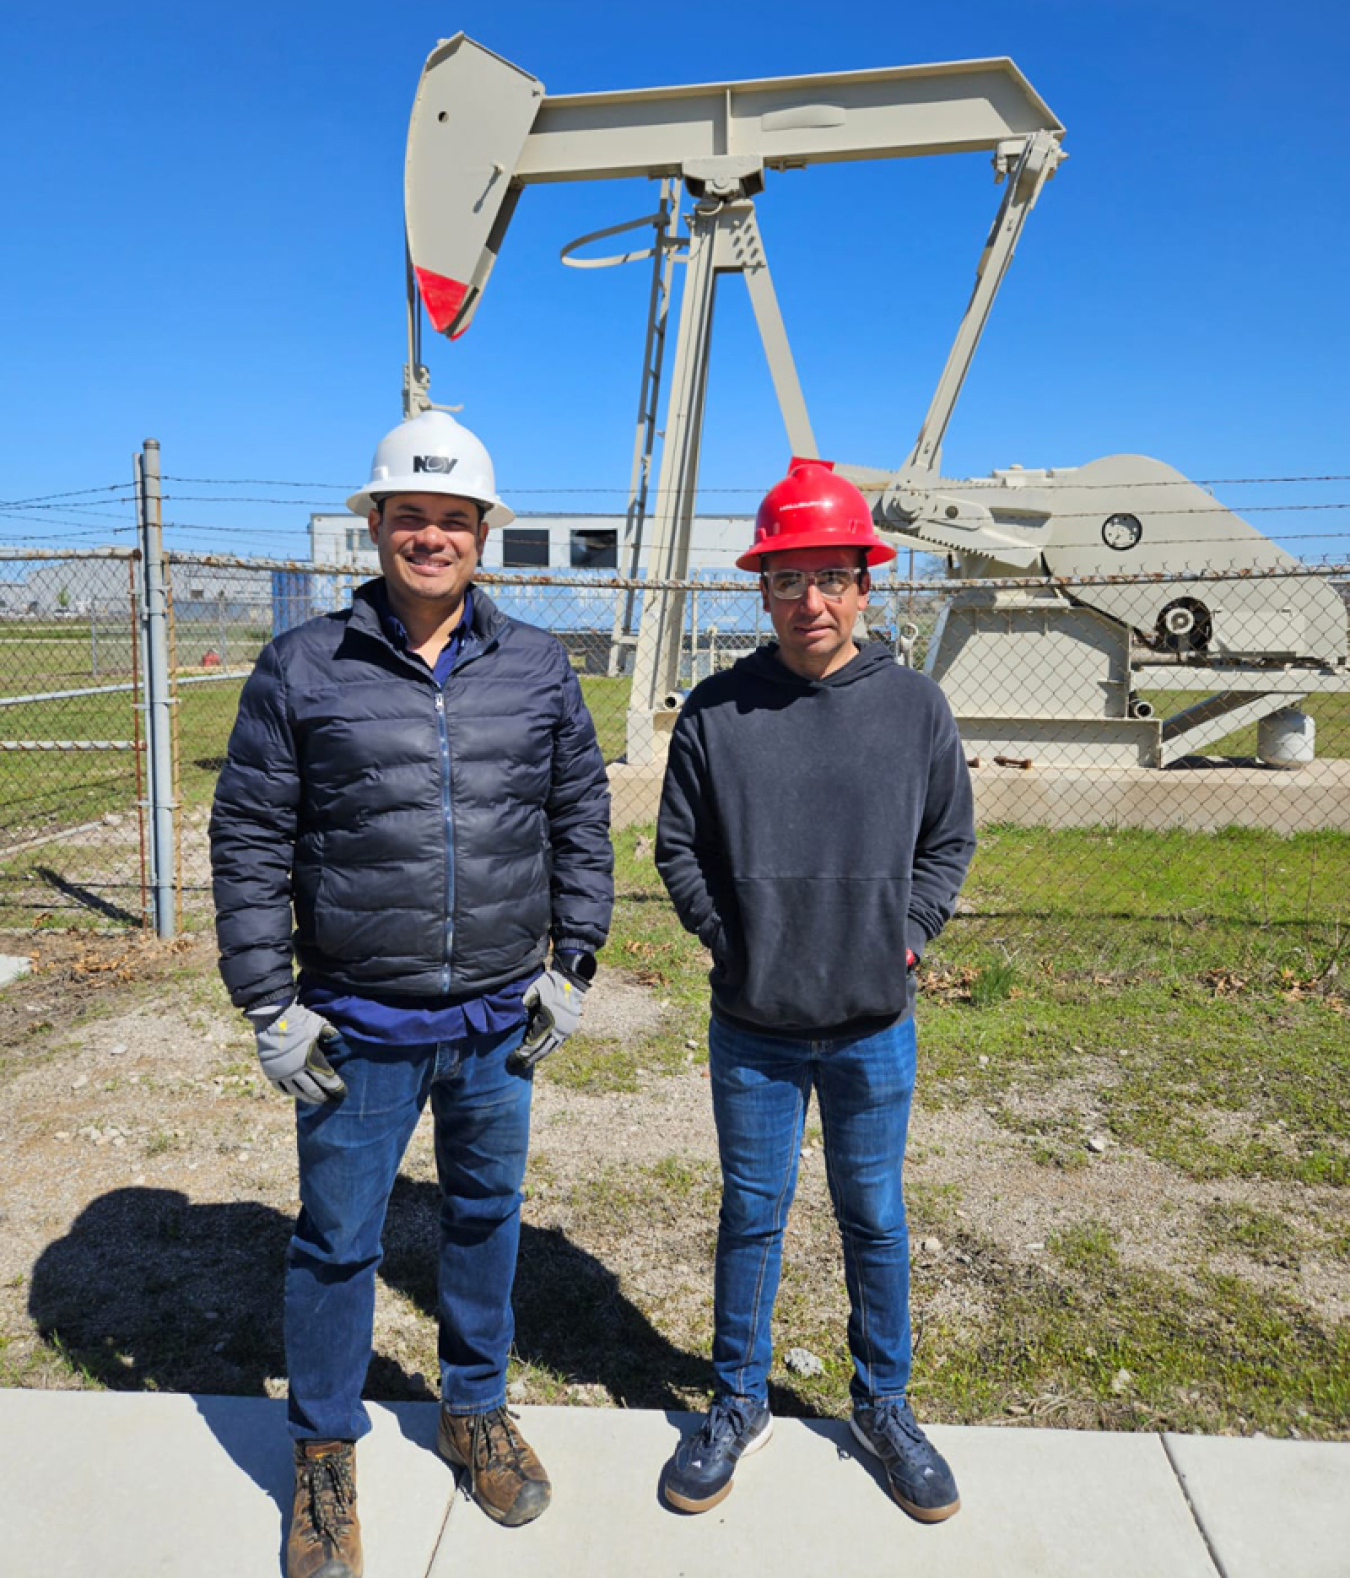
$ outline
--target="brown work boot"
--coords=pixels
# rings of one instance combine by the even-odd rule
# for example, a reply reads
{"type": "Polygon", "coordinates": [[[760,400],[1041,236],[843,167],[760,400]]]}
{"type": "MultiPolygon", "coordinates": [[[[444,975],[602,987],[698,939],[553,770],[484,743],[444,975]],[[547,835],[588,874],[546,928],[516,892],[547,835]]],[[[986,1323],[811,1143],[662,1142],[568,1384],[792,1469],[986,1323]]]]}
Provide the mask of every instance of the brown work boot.
{"type": "Polygon", "coordinates": [[[551,1485],[537,1456],[515,1426],[515,1416],[504,1406],[480,1414],[455,1415],[442,1405],[438,1435],[438,1451],[451,1464],[469,1470],[469,1492],[490,1518],[512,1528],[529,1522],[546,1510],[551,1496],[551,1485]]]}
{"type": "Polygon", "coordinates": [[[295,1493],[292,1520],[286,1548],[286,1578],[361,1578],[363,1567],[359,1520],[356,1509],[355,1443],[341,1440],[309,1441],[295,1443],[295,1493]]]}

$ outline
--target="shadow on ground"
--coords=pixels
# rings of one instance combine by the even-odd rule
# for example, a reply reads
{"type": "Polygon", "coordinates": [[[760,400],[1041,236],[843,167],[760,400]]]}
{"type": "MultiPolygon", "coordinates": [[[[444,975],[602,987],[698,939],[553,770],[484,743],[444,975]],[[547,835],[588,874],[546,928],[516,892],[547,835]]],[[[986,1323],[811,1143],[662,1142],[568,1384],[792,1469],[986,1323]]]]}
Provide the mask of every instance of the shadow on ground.
{"type": "MultiPolygon", "coordinates": [[[[193,1204],[180,1191],[130,1186],[100,1196],[37,1259],[30,1282],[29,1312],[43,1341],[90,1381],[110,1388],[235,1396],[265,1396],[268,1379],[283,1376],[282,1267],[292,1223],[287,1215],[254,1201],[193,1204]]],[[[682,1409],[711,1386],[708,1360],[676,1346],[621,1292],[617,1277],[604,1263],[558,1230],[523,1225],[522,1233],[515,1292],[516,1350],[521,1359],[571,1383],[599,1384],[623,1407],[682,1409]]],[[[434,1183],[398,1178],[386,1219],[383,1279],[434,1321],[438,1192],[434,1183]]],[[[434,1396],[423,1376],[378,1352],[372,1360],[364,1395],[378,1401],[428,1401],[434,1396]]],[[[771,1398],[777,1412],[810,1416],[813,1406],[789,1388],[771,1398]]]]}
{"type": "MultiPolygon", "coordinates": [[[[522,1227],[513,1302],[516,1317],[515,1352],[520,1359],[574,1384],[603,1386],[617,1405],[630,1408],[686,1410],[712,1388],[710,1359],[674,1345],[621,1290],[618,1276],[601,1260],[557,1229],[539,1228],[526,1223],[522,1227]]],[[[395,1187],[385,1231],[384,1278],[429,1313],[435,1310],[437,1186],[400,1177],[395,1187]]],[[[809,1417],[819,1411],[792,1388],[774,1387],[769,1398],[776,1413],[809,1417]]]]}
{"type": "Polygon", "coordinates": [[[282,1374],[281,1265],[291,1223],[279,1211],[252,1201],[197,1205],[175,1190],[132,1187],[114,1190],[90,1202],[66,1235],[44,1249],[33,1269],[28,1308],[42,1338],[87,1378],[114,1389],[263,1395],[267,1377],[282,1374]]]}

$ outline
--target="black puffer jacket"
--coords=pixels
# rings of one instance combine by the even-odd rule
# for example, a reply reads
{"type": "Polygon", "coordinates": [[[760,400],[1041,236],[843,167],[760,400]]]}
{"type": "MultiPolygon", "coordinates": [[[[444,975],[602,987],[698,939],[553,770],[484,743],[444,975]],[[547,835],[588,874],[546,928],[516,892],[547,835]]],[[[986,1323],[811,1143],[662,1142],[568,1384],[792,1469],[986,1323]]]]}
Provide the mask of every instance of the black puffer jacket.
{"type": "Polygon", "coordinates": [[[293,962],[355,992],[413,997],[473,995],[518,978],[542,962],[550,933],[557,946],[595,951],[606,938],[612,902],[608,782],[593,726],[565,651],[554,636],[502,615],[480,589],[474,591],[472,636],[442,692],[426,666],[395,648],[384,632],[372,594],[374,584],[359,589],[349,610],[312,620],[268,644],[244,688],[210,822],[220,972],[237,1007],[287,999],[293,988],[293,962]]]}

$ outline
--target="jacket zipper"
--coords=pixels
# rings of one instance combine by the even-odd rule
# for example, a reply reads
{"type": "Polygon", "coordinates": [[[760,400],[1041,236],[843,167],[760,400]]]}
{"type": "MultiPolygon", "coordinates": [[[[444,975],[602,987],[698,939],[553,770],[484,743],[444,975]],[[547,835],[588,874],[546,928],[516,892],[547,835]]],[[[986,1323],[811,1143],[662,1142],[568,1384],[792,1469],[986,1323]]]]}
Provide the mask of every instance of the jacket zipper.
{"type": "Polygon", "coordinates": [[[448,729],[444,692],[438,687],[436,693],[436,707],[438,723],[442,772],[442,809],[446,846],[445,906],[443,932],[443,960],[441,990],[444,995],[450,992],[453,939],[454,867],[454,846],[448,729]]]}

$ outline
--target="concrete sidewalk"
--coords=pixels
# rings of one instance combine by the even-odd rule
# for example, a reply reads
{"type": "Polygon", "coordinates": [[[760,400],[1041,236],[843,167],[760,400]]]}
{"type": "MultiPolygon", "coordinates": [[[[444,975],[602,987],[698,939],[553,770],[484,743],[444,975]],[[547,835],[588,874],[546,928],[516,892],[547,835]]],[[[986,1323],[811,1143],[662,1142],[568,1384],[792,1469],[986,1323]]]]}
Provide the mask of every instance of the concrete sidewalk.
{"type": "MultiPolygon", "coordinates": [[[[691,1415],[577,1408],[522,1408],[522,1425],[555,1481],[554,1505],[525,1530],[502,1530],[454,1492],[453,1476],[434,1454],[435,1405],[372,1406],[375,1429],[359,1450],[359,1484],[368,1578],[447,1578],[466,1573],[508,1572],[514,1578],[671,1578],[698,1572],[750,1578],[817,1578],[837,1571],[919,1573],[926,1578],[1215,1578],[1346,1578],[1350,1573],[1350,1445],[994,1428],[933,1428],[932,1436],[952,1462],[964,1497],[961,1513],[943,1525],[919,1526],[892,1504],[870,1459],[856,1455],[847,1426],[831,1421],[778,1420],[772,1442],[741,1466],[730,1498],[705,1515],[687,1518],[664,1509],[655,1494],[659,1473],[691,1415]]],[[[279,1574],[291,1485],[290,1450],[280,1401],[200,1396],[0,1390],[0,1574],[41,1578],[218,1578],[279,1574]]]]}

